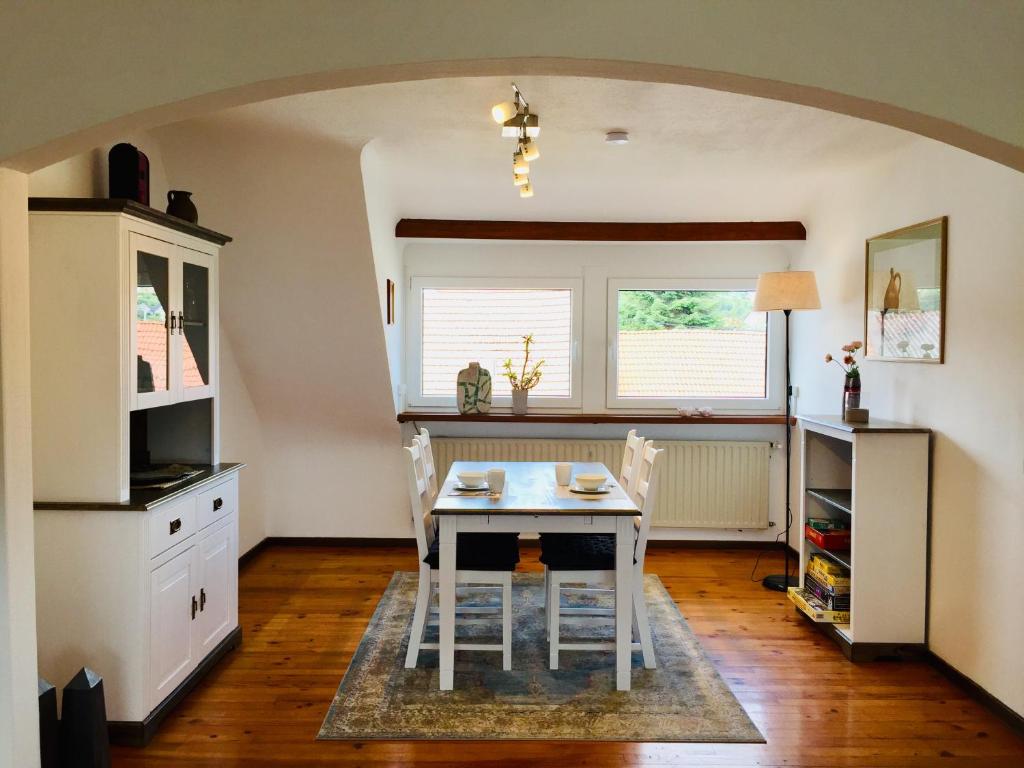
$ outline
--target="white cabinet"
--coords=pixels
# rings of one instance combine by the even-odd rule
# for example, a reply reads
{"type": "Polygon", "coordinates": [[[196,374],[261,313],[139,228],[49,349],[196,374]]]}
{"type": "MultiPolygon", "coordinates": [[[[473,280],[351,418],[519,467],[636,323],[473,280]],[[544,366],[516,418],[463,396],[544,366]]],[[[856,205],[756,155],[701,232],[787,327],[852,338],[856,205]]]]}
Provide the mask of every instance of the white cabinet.
{"type": "Polygon", "coordinates": [[[104,677],[106,706],[114,740],[138,744],[146,742],[178,693],[195,683],[204,662],[226,652],[241,640],[238,619],[238,465],[229,465],[229,469],[151,509],[131,509],[121,505],[39,509],[35,512],[38,652],[40,676],[57,683],[59,688],[82,666],[88,666],[104,677]]]}
{"type": "Polygon", "coordinates": [[[828,624],[822,627],[836,640],[849,658],[858,661],[895,655],[924,646],[926,635],[929,461],[930,430],[924,428],[874,419],[865,424],[847,423],[836,417],[801,416],[800,574],[802,587],[809,559],[816,553],[849,571],[850,605],[849,624],[828,624]],[[834,551],[809,541],[804,528],[809,518],[832,518],[851,531],[849,549],[834,551]]]}

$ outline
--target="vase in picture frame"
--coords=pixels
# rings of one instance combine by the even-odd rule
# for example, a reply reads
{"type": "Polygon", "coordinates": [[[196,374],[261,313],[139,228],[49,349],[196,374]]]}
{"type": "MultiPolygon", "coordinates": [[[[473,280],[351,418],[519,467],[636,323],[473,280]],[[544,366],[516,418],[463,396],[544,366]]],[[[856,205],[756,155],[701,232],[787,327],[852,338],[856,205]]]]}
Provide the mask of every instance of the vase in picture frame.
{"type": "Polygon", "coordinates": [[[512,412],[516,415],[526,415],[528,407],[528,398],[529,390],[525,389],[512,389],[512,412]]]}
{"type": "Polygon", "coordinates": [[[460,370],[457,376],[457,405],[460,414],[468,415],[489,413],[492,399],[492,378],[490,372],[480,366],[479,362],[470,362],[465,369],[460,370]]]}

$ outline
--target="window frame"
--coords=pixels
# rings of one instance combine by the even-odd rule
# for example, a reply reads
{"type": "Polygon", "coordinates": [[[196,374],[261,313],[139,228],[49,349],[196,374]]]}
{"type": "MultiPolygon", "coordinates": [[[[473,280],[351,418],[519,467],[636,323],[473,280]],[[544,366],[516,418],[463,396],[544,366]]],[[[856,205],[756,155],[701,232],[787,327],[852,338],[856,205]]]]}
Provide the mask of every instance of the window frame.
{"type": "MultiPolygon", "coordinates": [[[[411,276],[409,280],[409,298],[406,316],[406,406],[410,408],[433,409],[457,409],[454,379],[450,396],[427,396],[422,393],[422,338],[423,322],[422,289],[553,289],[570,291],[570,394],[569,398],[538,397],[531,394],[529,400],[530,408],[564,410],[582,410],[582,357],[583,299],[584,281],[580,278],[540,278],[411,276]]],[[[511,411],[511,396],[494,394],[492,398],[492,412],[511,411]]],[[[491,371],[492,378],[497,378],[501,371],[491,371]]]]}
{"type": "Polygon", "coordinates": [[[746,414],[776,414],[784,411],[784,367],[778,359],[784,336],[783,314],[779,312],[768,312],[766,326],[766,396],[762,398],[708,398],[704,397],[624,398],[618,396],[618,350],[619,290],[665,290],[750,291],[756,288],[757,278],[747,278],[609,278],[607,285],[606,311],[607,315],[607,355],[606,408],[618,410],[639,410],[711,408],[717,412],[738,412],[746,414]]]}

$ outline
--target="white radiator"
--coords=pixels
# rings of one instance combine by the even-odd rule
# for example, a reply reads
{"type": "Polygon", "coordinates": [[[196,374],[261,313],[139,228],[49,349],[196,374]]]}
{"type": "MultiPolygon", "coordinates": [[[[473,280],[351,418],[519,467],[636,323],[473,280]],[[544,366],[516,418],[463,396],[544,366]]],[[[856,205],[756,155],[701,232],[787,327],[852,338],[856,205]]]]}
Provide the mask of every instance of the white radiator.
{"type": "MultiPolygon", "coordinates": [[[[720,528],[768,528],[769,467],[770,444],[765,442],[699,441],[656,441],[655,446],[666,450],[653,525],[667,527],[720,528]]],[[[603,463],[617,476],[625,441],[602,440],[452,438],[436,437],[431,440],[439,475],[443,480],[453,461],[594,461],[603,463]]]]}

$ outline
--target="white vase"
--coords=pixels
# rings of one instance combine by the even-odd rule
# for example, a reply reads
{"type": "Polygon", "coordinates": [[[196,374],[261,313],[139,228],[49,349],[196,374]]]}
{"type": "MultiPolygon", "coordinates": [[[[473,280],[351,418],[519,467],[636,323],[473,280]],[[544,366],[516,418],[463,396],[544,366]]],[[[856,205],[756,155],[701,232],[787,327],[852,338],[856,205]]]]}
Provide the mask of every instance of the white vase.
{"type": "Polygon", "coordinates": [[[527,403],[529,390],[512,389],[512,412],[516,415],[525,415],[527,412],[527,403]]]}

